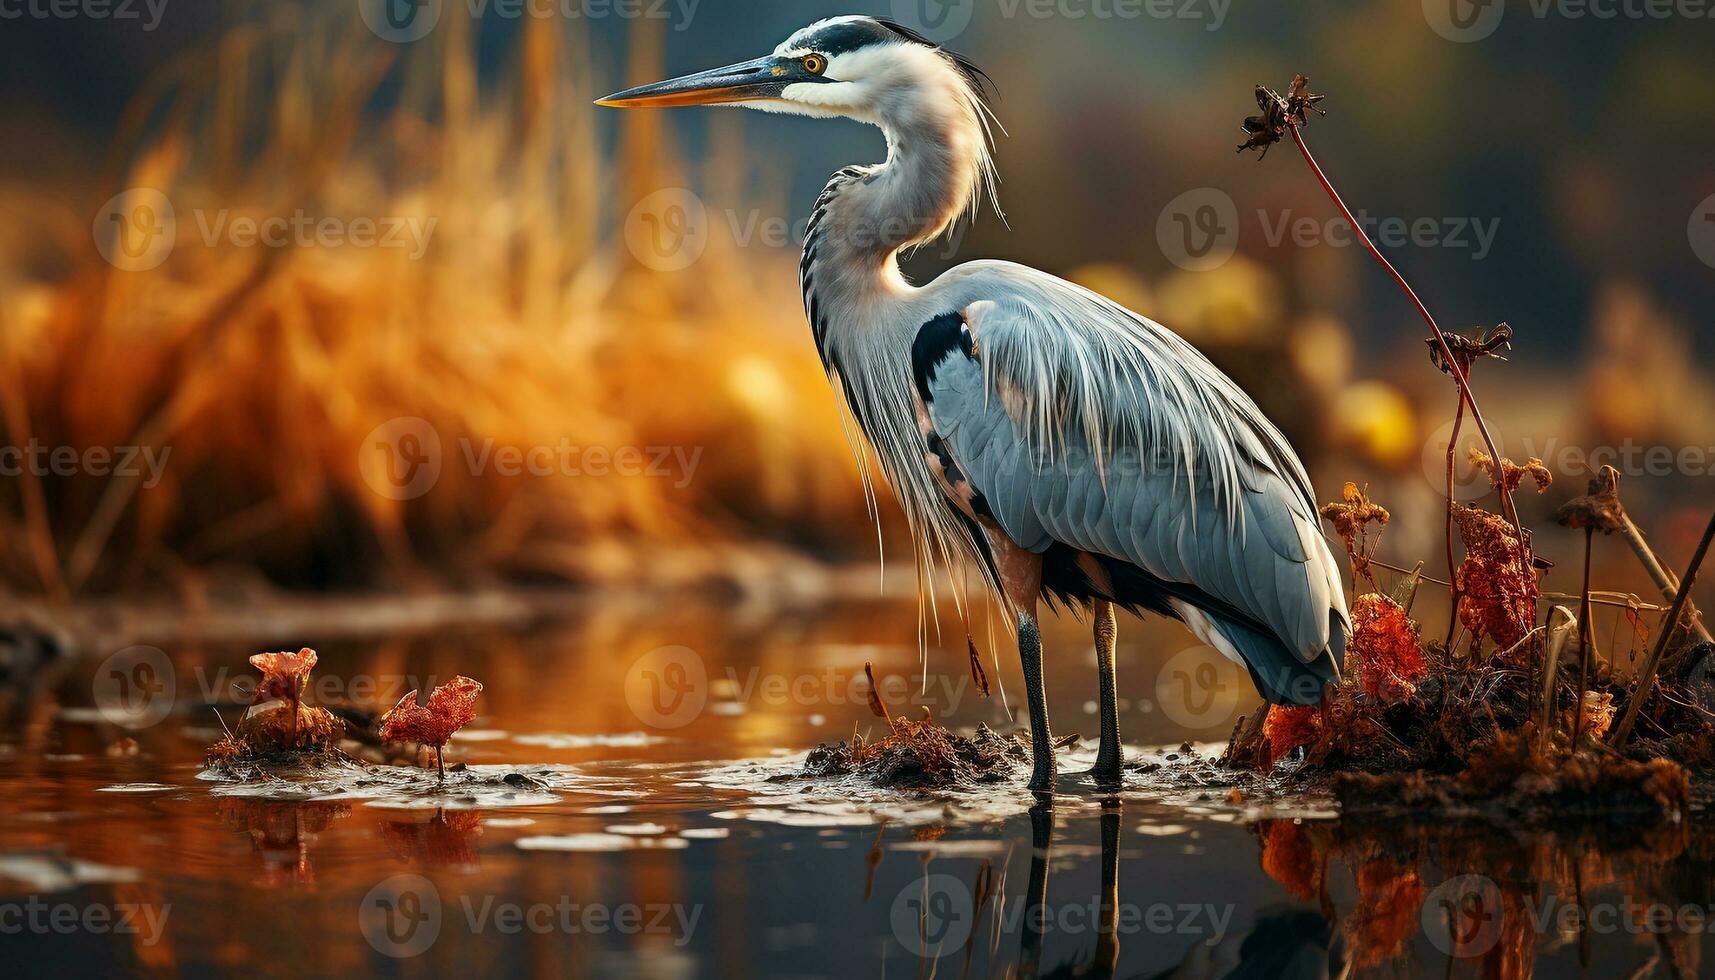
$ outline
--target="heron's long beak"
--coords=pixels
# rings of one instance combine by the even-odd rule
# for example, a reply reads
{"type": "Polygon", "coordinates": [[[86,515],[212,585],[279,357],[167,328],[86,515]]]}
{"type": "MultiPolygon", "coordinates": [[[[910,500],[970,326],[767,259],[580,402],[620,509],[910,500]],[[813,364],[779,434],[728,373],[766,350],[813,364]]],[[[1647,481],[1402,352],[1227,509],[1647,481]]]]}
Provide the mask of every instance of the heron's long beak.
{"type": "Polygon", "coordinates": [[[777,97],[788,84],[804,80],[799,74],[812,77],[794,62],[771,55],[736,64],[629,89],[595,100],[598,105],[617,107],[664,107],[719,104],[758,100],[777,97]]]}

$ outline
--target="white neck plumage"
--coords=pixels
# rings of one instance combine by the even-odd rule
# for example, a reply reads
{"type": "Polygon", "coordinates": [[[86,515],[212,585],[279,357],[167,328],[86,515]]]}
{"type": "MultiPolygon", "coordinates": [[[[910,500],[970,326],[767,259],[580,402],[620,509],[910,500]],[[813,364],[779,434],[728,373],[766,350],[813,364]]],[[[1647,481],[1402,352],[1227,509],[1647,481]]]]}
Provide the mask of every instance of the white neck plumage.
{"type": "Polygon", "coordinates": [[[866,66],[864,106],[844,113],[882,129],[889,149],[884,164],[846,168],[835,175],[818,199],[807,230],[801,271],[807,309],[825,364],[830,360],[829,344],[840,334],[877,328],[886,318],[877,305],[900,300],[915,288],[899,273],[899,252],[928,243],[946,233],[963,213],[973,212],[985,187],[992,192],[994,181],[982,100],[971,81],[941,52],[912,44],[885,47],[885,72],[866,66]]]}

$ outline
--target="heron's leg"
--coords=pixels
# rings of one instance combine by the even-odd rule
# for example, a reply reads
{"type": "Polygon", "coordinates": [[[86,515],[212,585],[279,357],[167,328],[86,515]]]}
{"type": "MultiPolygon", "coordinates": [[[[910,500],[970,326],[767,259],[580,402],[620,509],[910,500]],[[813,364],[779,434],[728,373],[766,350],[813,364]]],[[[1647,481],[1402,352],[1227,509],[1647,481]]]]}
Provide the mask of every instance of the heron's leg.
{"type": "Polygon", "coordinates": [[[1043,675],[1043,655],[1039,628],[1033,612],[1020,612],[1018,616],[1018,635],[1021,663],[1026,684],[1032,742],[1033,772],[1028,788],[1040,792],[1052,792],[1055,783],[1056,767],[1052,738],[1049,724],[1043,675]]]}
{"type": "Polygon", "coordinates": [[[1094,639],[1099,671],[1099,705],[1100,739],[1098,753],[1092,772],[1093,777],[1098,785],[1118,785],[1121,781],[1122,756],[1117,716],[1117,695],[1115,671],[1115,650],[1117,635],[1117,622],[1112,603],[1104,599],[1096,599],[1093,606],[1094,639]]]}
{"type": "Polygon", "coordinates": [[[1091,965],[1091,976],[1113,977],[1119,960],[1120,946],[1118,928],[1118,875],[1121,805],[1117,796],[1103,800],[1100,822],[1102,858],[1100,910],[1101,923],[1098,927],[1094,961],[1091,965]]]}
{"type": "Polygon", "coordinates": [[[1028,788],[1038,792],[1053,792],[1056,770],[1043,678],[1043,655],[1036,613],[1042,578],[1042,557],[1019,546],[996,527],[984,527],[1005,595],[1016,616],[1020,659],[1026,685],[1032,743],[1033,772],[1028,788]]]}
{"type": "Polygon", "coordinates": [[[1040,975],[1041,946],[1046,923],[1046,890],[1049,874],[1049,859],[1052,842],[1053,814],[1053,800],[1049,798],[1039,802],[1029,810],[1032,832],[1032,854],[1025,906],[1025,913],[1021,940],[1019,977],[1035,977],[1040,975]]]}

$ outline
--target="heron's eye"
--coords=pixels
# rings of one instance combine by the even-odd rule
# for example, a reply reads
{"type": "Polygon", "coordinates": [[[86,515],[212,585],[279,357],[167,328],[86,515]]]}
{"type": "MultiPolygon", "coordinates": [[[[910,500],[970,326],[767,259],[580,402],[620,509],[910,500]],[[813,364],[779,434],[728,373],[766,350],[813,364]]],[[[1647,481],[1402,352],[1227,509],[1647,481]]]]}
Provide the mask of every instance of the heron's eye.
{"type": "Polygon", "coordinates": [[[809,54],[802,59],[802,63],[805,70],[814,75],[821,75],[827,68],[827,59],[821,55],[815,54],[809,54]]]}

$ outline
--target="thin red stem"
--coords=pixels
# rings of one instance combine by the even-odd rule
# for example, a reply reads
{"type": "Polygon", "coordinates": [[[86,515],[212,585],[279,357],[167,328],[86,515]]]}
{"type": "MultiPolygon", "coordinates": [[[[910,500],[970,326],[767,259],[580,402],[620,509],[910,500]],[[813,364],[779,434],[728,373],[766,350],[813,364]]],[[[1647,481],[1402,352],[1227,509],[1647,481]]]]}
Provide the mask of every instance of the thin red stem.
{"type": "Polygon", "coordinates": [[[1476,402],[1465,372],[1433,316],[1406,280],[1372,241],[1319,166],[1304,140],[1295,122],[1289,126],[1295,142],[1313,173],[1371,255],[1381,264],[1411,301],[1430,328],[1447,367],[1457,384],[1464,403],[1470,406],[1473,419],[1495,464],[1494,483],[1501,496],[1504,513],[1513,525],[1522,553],[1528,558],[1523,528],[1510,494],[1500,473],[1502,456],[1489,431],[1483,416],[1476,402]]]}
{"type": "Polygon", "coordinates": [[[1460,598],[1453,542],[1453,524],[1455,485],[1456,448],[1464,417],[1465,402],[1462,397],[1458,404],[1455,418],[1449,440],[1447,454],[1447,498],[1444,529],[1450,600],[1449,620],[1444,646],[1451,651],[1457,623],[1460,598]]]}

